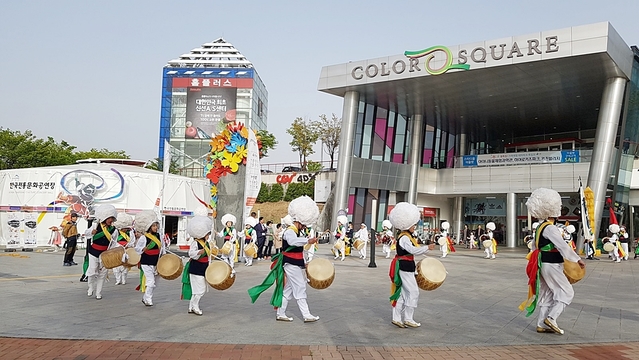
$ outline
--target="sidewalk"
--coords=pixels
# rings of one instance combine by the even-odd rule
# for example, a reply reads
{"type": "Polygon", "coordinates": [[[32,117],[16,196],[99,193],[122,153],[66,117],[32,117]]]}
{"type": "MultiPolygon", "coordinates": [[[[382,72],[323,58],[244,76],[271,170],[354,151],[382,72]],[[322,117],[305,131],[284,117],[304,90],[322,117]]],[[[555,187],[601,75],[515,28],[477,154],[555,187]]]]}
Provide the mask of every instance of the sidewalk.
{"type": "Polygon", "coordinates": [[[620,359],[639,359],[639,343],[583,345],[535,345],[479,347],[386,347],[334,346],[316,345],[312,346],[296,345],[243,345],[221,344],[168,343],[148,342],[120,341],[61,340],[0,338],[0,358],[5,359],[49,359],[72,360],[158,359],[178,359],[182,360],[199,359],[258,360],[341,360],[367,360],[388,359],[399,360],[418,359],[441,360],[460,359],[566,359],[587,360],[620,359]]]}

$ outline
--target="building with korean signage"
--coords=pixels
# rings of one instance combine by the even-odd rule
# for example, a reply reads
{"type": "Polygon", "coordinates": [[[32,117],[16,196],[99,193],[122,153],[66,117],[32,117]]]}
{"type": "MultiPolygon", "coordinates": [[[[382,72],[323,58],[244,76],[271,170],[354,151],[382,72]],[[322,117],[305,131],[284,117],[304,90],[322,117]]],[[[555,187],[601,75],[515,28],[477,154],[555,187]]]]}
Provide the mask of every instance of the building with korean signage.
{"type": "Polygon", "coordinates": [[[625,42],[610,23],[604,22],[515,36],[506,32],[503,38],[452,46],[428,43],[415,45],[413,49],[397,49],[400,54],[327,66],[321,69],[318,91],[343,97],[343,120],[333,213],[345,208],[354,222],[370,222],[372,211],[380,223],[390,207],[403,200],[414,203],[430,216],[424,218],[432,229],[446,219],[456,236],[466,224],[472,229],[491,221],[497,223],[500,240],[509,247],[519,246],[531,222],[525,207],[526,198],[535,188],[546,187],[559,191],[564,201],[561,220],[579,224],[579,178],[594,191],[596,228],[606,229],[608,224],[606,198],[611,198],[621,223],[632,226],[630,205],[630,183],[633,162],[638,154],[639,132],[639,51],[625,42]]]}
{"type": "Polygon", "coordinates": [[[252,64],[231,44],[220,38],[212,42],[203,44],[199,47],[168,62],[163,69],[163,80],[160,125],[159,158],[163,158],[165,139],[171,144],[172,158],[177,161],[181,175],[192,177],[203,177],[208,154],[210,149],[210,139],[221,130],[227,122],[238,121],[255,130],[267,129],[268,94],[266,88],[252,64]]]}

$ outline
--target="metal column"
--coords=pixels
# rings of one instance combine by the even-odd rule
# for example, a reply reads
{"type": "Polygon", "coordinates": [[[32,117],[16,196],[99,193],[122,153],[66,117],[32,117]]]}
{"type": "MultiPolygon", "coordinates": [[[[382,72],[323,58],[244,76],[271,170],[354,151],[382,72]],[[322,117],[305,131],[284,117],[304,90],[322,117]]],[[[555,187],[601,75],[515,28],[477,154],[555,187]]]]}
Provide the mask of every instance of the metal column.
{"type": "Polygon", "coordinates": [[[517,195],[514,193],[507,193],[507,202],[506,206],[507,210],[506,219],[506,247],[511,248],[516,247],[517,241],[517,222],[516,218],[517,200],[517,195]]]}
{"type": "Polygon", "coordinates": [[[347,209],[348,203],[349,182],[351,167],[351,161],[353,154],[353,147],[358,109],[359,97],[359,93],[355,91],[347,91],[344,96],[344,100],[342,116],[342,126],[340,138],[340,145],[336,178],[334,198],[333,217],[331,225],[331,229],[337,228],[336,219],[339,209],[347,209]]]}
{"type": "Polygon", "coordinates": [[[406,201],[415,205],[417,201],[417,187],[419,171],[421,164],[421,154],[423,150],[422,140],[423,120],[423,115],[419,114],[412,117],[412,121],[413,125],[411,130],[412,134],[411,141],[411,151],[410,160],[411,170],[408,195],[408,199],[406,201]]]}
{"type": "Polygon", "coordinates": [[[590,163],[588,179],[587,185],[593,190],[595,198],[595,209],[594,213],[595,225],[593,232],[597,238],[601,224],[601,217],[603,212],[611,162],[614,155],[614,147],[617,129],[621,113],[627,80],[625,77],[607,78],[601,102],[591,162],[590,163]]]}

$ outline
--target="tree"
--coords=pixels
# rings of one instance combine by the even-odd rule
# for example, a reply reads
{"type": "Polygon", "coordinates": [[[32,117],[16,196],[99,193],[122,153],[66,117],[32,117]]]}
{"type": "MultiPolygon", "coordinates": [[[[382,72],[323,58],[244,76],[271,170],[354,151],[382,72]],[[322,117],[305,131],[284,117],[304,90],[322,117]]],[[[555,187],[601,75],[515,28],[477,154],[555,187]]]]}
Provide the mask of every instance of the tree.
{"type": "MultiPolygon", "coordinates": [[[[160,158],[156,158],[153,160],[148,161],[146,165],[144,167],[148,169],[160,171],[163,171],[163,162],[160,158]]],[[[180,174],[180,170],[178,162],[174,159],[171,159],[171,165],[170,163],[169,173],[178,175],[180,174]]]]}
{"type": "Polygon", "coordinates": [[[321,171],[323,169],[323,165],[319,162],[318,162],[310,160],[307,163],[307,171],[313,173],[321,171]]]}
{"type": "Polygon", "coordinates": [[[300,167],[305,170],[308,156],[314,153],[313,146],[317,142],[319,135],[312,124],[299,117],[294,120],[290,127],[286,130],[288,134],[292,136],[293,140],[289,143],[292,147],[292,150],[299,153],[300,163],[300,167]]]}
{"type": "Polygon", "coordinates": [[[126,152],[122,150],[118,151],[111,151],[107,149],[97,149],[93,148],[88,151],[78,151],[74,153],[76,160],[89,159],[130,159],[130,156],[126,154],[126,152]]]}
{"type": "Polygon", "coordinates": [[[318,121],[313,122],[313,126],[318,134],[319,140],[321,140],[323,145],[323,150],[330,156],[330,169],[334,169],[334,161],[335,155],[339,146],[341,133],[342,119],[338,117],[333,113],[330,121],[325,114],[320,115],[318,121]]]}
{"type": "Polygon", "coordinates": [[[0,169],[9,169],[50,166],[73,164],[76,160],[72,151],[76,148],[65,141],[58,143],[50,136],[46,140],[36,138],[29,129],[23,133],[19,131],[13,131],[9,129],[0,128],[0,169]]]}
{"type": "Polygon", "coordinates": [[[269,150],[275,149],[278,143],[274,135],[266,130],[257,130],[257,138],[261,143],[262,147],[260,153],[260,157],[267,157],[269,150]]]}

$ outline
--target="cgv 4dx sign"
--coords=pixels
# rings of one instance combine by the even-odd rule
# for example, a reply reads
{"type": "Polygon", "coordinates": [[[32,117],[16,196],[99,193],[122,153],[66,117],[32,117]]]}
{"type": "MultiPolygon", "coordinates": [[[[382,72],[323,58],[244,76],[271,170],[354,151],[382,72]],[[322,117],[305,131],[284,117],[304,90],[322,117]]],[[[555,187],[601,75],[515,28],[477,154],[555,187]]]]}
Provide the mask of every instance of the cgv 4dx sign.
{"type": "Polygon", "coordinates": [[[365,78],[374,78],[393,75],[400,75],[406,72],[410,73],[424,71],[432,75],[439,75],[447,72],[452,69],[469,70],[472,63],[480,64],[485,63],[490,59],[497,61],[528,56],[540,55],[544,53],[554,53],[560,50],[557,36],[548,36],[543,39],[533,38],[520,43],[516,41],[509,45],[505,43],[490,45],[486,47],[481,46],[471,49],[461,48],[457,54],[457,63],[453,65],[453,54],[446,46],[435,46],[419,51],[406,51],[404,54],[408,59],[398,59],[391,63],[384,62],[370,64],[366,66],[355,66],[351,71],[351,75],[354,80],[361,80],[365,78]],[[432,67],[431,62],[437,56],[438,60],[443,59],[442,65],[438,67],[432,67]],[[424,59],[420,63],[420,57],[424,59]]]}

